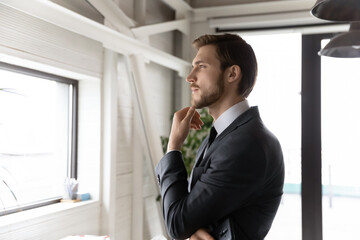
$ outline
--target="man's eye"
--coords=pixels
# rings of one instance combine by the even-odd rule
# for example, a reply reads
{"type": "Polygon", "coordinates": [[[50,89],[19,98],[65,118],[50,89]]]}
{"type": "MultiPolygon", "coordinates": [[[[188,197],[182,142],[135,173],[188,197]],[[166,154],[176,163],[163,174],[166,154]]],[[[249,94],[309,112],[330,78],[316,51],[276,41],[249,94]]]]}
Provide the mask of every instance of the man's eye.
{"type": "Polygon", "coordinates": [[[199,65],[200,68],[205,68],[205,65],[199,65]]]}

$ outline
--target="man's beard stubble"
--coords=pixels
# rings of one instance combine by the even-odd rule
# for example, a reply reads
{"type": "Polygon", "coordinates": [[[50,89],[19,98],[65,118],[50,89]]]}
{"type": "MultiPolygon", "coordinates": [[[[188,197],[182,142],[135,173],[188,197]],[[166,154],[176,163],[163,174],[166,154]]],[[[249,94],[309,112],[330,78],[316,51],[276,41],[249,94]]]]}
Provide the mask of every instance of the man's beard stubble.
{"type": "Polygon", "coordinates": [[[199,109],[210,106],[211,105],[218,101],[223,94],[224,92],[224,86],[223,75],[221,75],[218,80],[216,84],[215,88],[213,88],[211,92],[206,92],[201,95],[199,100],[197,101],[196,102],[193,96],[192,100],[192,105],[197,109],[199,109]]]}

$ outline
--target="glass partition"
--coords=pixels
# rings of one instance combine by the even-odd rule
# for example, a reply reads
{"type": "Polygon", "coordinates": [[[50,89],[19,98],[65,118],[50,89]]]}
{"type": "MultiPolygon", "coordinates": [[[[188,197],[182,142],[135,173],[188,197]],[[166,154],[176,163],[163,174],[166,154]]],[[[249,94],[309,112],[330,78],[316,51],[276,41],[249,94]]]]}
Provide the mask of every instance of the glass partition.
{"type": "Polygon", "coordinates": [[[284,195],[272,227],[266,238],[268,240],[301,240],[301,128],[301,34],[297,33],[291,33],[289,34],[276,34],[266,35],[242,36],[253,48],[257,57],[258,63],[258,79],[253,91],[249,97],[249,101],[250,105],[258,105],[261,116],[265,124],[278,138],[282,146],[285,164],[285,176],[284,195]]]}
{"type": "MultiPolygon", "coordinates": [[[[360,96],[359,92],[360,86],[360,59],[356,58],[350,59],[340,58],[322,57],[321,61],[322,127],[322,184],[323,204],[323,239],[329,240],[348,239],[355,239],[358,234],[358,229],[360,225],[358,218],[360,214],[360,153],[359,149],[360,145],[360,96]]],[[[322,40],[322,47],[324,47],[329,40],[322,40]]]]}

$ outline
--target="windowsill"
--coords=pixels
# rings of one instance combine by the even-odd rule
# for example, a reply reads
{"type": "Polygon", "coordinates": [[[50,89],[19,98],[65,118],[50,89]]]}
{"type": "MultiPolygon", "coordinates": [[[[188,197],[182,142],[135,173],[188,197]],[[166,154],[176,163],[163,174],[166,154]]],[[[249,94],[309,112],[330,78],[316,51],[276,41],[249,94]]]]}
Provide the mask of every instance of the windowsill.
{"type": "Polygon", "coordinates": [[[38,221],[44,221],[44,219],[50,219],[55,218],[61,215],[76,214],[76,212],[82,211],[86,210],[90,208],[95,208],[100,206],[100,202],[97,200],[88,200],[86,201],[71,203],[63,202],[65,203],[58,203],[45,206],[16,213],[11,214],[0,217],[0,233],[7,232],[9,228],[14,228],[23,227],[27,225],[36,223],[38,221]]]}

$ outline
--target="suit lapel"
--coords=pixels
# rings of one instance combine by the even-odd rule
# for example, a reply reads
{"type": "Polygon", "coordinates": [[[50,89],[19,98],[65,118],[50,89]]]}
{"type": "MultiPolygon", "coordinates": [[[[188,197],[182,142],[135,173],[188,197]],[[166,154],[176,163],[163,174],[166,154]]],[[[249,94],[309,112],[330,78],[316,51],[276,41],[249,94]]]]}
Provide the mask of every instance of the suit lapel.
{"type": "Polygon", "coordinates": [[[249,121],[253,118],[258,116],[258,108],[256,107],[251,107],[251,108],[242,114],[237,118],[221,133],[216,140],[219,140],[223,138],[228,134],[233,131],[237,128],[243,125],[249,121]]]}
{"type": "Polygon", "coordinates": [[[217,146],[219,142],[229,134],[239,127],[243,125],[252,119],[252,118],[257,117],[259,116],[258,109],[257,107],[251,107],[250,109],[245,112],[233,121],[222,133],[218,136],[207,150],[205,156],[202,158],[207,159],[209,155],[211,155],[213,151],[215,151],[217,146]]]}
{"type": "Polygon", "coordinates": [[[200,146],[198,151],[197,154],[194,166],[196,166],[194,167],[198,166],[201,161],[202,158],[203,160],[203,155],[208,142],[209,136],[207,136],[204,140],[200,146]]]}
{"type": "Polygon", "coordinates": [[[190,192],[192,184],[191,185],[192,181],[194,172],[194,170],[199,164],[200,163],[204,153],[206,145],[207,145],[208,139],[210,137],[206,137],[202,143],[201,144],[199,148],[197,153],[195,162],[190,175],[188,183],[188,191],[190,192]]]}
{"type": "MultiPolygon", "coordinates": [[[[203,156],[204,152],[206,146],[208,141],[208,137],[204,140],[199,148],[198,154],[197,154],[195,163],[190,176],[189,181],[188,189],[190,192],[191,188],[193,179],[194,170],[197,166],[198,168],[201,162],[201,166],[205,166],[208,160],[210,155],[215,151],[217,146],[224,137],[225,137],[239,127],[243,125],[249,121],[253,118],[259,117],[258,107],[251,107],[251,108],[242,114],[237,118],[218,136],[207,150],[205,156],[203,156]]],[[[198,179],[194,179],[195,182],[198,179]]]]}

